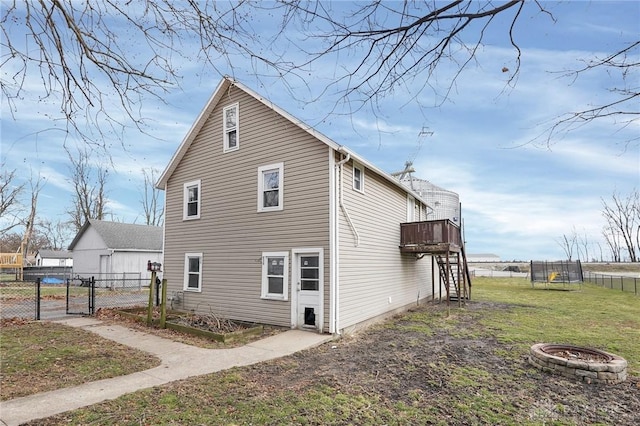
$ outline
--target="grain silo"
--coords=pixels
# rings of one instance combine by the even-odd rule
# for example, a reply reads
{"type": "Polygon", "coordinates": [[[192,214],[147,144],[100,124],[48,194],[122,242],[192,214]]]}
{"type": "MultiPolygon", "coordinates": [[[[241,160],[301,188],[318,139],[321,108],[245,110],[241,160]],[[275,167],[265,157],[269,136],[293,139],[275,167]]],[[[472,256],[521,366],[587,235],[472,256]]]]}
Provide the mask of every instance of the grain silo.
{"type": "Polygon", "coordinates": [[[420,195],[428,204],[427,216],[427,220],[437,220],[448,219],[457,225],[461,227],[461,216],[459,196],[457,193],[442,188],[426,180],[417,178],[411,175],[415,171],[410,162],[407,162],[404,172],[394,173],[399,179],[404,184],[420,195]]]}

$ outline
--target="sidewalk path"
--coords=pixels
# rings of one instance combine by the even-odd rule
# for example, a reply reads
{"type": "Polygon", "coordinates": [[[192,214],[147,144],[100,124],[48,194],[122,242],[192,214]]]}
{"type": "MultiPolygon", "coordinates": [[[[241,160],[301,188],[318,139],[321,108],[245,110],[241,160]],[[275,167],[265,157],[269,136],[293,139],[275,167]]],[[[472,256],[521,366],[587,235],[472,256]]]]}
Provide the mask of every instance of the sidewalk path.
{"type": "Polygon", "coordinates": [[[228,369],[237,366],[249,365],[289,355],[302,350],[314,347],[331,340],[332,336],[297,330],[290,330],[240,347],[228,349],[204,349],[180,343],[117,325],[106,325],[94,318],[73,318],[55,322],[91,331],[105,338],[152,354],[161,359],[161,364],[157,367],[128,375],[86,383],[81,385],[4,401],[0,403],[0,425],[15,426],[28,421],[46,417],[116,398],[124,394],[178,380],[228,369]]]}

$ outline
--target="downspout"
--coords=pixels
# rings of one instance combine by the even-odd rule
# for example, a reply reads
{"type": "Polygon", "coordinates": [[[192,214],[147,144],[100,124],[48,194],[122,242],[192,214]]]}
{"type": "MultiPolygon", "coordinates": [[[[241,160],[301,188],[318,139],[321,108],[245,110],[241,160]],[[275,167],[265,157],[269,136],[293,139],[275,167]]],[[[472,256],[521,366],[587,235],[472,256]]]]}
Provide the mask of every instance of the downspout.
{"type": "MultiPolygon", "coordinates": [[[[331,300],[331,307],[333,315],[332,324],[330,324],[330,332],[336,334],[340,334],[339,309],[340,275],[339,233],[338,207],[334,204],[332,211],[333,217],[333,233],[335,245],[332,250],[333,258],[333,272],[332,276],[334,285],[331,300]]],[[[353,231],[355,231],[343,203],[342,189],[343,185],[343,166],[350,158],[350,154],[346,153],[346,157],[334,165],[334,171],[333,175],[334,184],[333,188],[337,188],[338,193],[334,195],[333,200],[336,200],[346,217],[353,231]],[[336,172],[340,175],[338,179],[336,172]]],[[[332,164],[334,159],[333,149],[330,152],[332,164]]],[[[340,148],[338,151],[342,153],[340,148]]]]}
{"type": "MultiPolygon", "coordinates": [[[[339,181],[339,204],[344,215],[355,237],[355,247],[359,247],[360,238],[358,233],[343,202],[343,165],[350,160],[350,154],[346,152],[346,157],[336,164],[339,169],[340,178],[339,181]]],[[[342,154],[341,148],[339,150],[342,154]]]]}
{"type": "Polygon", "coordinates": [[[337,321],[338,323],[337,304],[337,294],[339,275],[338,271],[339,263],[339,228],[337,219],[338,215],[337,176],[337,169],[335,161],[335,151],[329,148],[329,162],[330,190],[330,260],[331,263],[330,268],[331,273],[330,282],[330,315],[329,332],[332,334],[338,334],[337,321]]]}

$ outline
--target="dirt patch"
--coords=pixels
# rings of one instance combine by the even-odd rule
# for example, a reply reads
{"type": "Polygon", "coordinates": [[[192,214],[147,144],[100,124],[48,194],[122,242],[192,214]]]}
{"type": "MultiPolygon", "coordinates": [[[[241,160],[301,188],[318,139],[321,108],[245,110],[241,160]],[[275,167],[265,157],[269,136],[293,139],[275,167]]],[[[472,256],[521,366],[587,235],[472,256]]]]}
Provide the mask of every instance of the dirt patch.
{"type": "Polygon", "coordinates": [[[640,411],[640,377],[630,377],[626,382],[612,385],[589,385],[562,377],[549,375],[528,364],[528,345],[503,343],[482,322],[491,311],[513,309],[513,304],[474,302],[463,309],[452,309],[449,316],[445,305],[429,305],[358,333],[284,358],[172,383],[85,409],[30,423],[39,425],[94,424],[437,424],[595,424],[636,425],[640,411]],[[272,413],[289,412],[283,417],[272,413]],[[371,413],[365,420],[362,413],[371,413]]]}
{"type": "MultiPolygon", "coordinates": [[[[581,424],[601,423],[636,425],[640,411],[640,377],[631,377],[624,383],[613,385],[587,385],[568,379],[548,375],[528,365],[526,349],[502,343],[490,336],[468,337],[457,332],[466,328],[478,330],[483,328],[474,312],[492,309],[508,309],[508,304],[472,302],[463,314],[456,313],[455,326],[447,329],[439,328],[429,335],[406,328],[407,320],[403,319],[367,330],[357,335],[276,361],[250,367],[247,376],[254,383],[262,384],[266,392],[279,389],[303,390],[307,385],[321,383],[343,392],[373,394],[392,404],[399,402],[413,406],[437,407],[443,419],[450,418],[453,423],[459,414],[453,412],[455,404],[474,399],[473,395],[488,393],[495,397],[496,409],[513,418],[515,423],[545,421],[556,418],[581,424]]],[[[442,304],[425,308],[436,312],[447,310],[442,304]]]]}
{"type": "MultiPolygon", "coordinates": [[[[287,330],[282,328],[265,326],[260,334],[250,335],[229,342],[220,342],[201,336],[192,335],[169,329],[162,329],[155,326],[148,327],[145,322],[140,322],[128,316],[123,315],[118,309],[108,309],[100,308],[96,313],[96,318],[107,323],[118,324],[140,331],[187,344],[204,348],[228,348],[245,345],[250,342],[258,340],[287,330]]],[[[206,331],[223,332],[232,332],[242,328],[247,328],[246,324],[237,323],[213,316],[203,315],[186,314],[182,319],[172,318],[173,322],[183,323],[188,326],[199,328],[206,331]]],[[[152,316],[154,320],[160,319],[160,313],[158,309],[154,309],[152,316]]]]}
{"type": "Polygon", "coordinates": [[[199,315],[191,314],[186,316],[182,316],[172,319],[174,323],[206,331],[224,334],[225,333],[231,333],[248,329],[249,325],[233,321],[213,315],[199,315]]]}

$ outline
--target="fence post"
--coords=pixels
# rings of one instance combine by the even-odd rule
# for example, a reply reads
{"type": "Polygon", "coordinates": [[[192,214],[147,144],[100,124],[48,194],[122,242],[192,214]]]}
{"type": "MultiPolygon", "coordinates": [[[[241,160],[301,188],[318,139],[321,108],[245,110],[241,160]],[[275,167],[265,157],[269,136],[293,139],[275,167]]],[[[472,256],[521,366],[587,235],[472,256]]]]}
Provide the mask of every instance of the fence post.
{"type": "Polygon", "coordinates": [[[89,301],[89,313],[92,317],[95,313],[95,278],[93,275],[91,278],[91,282],[90,286],[89,295],[90,300],[89,301]]]}
{"type": "Polygon", "coordinates": [[[40,303],[41,297],[41,279],[39,276],[36,280],[36,309],[35,318],[36,320],[40,320],[41,314],[41,307],[40,303]]]}
{"type": "Polygon", "coordinates": [[[66,293],[66,314],[69,314],[69,305],[70,287],[71,279],[69,278],[67,278],[66,293]]]}
{"type": "Polygon", "coordinates": [[[161,300],[161,310],[160,327],[164,329],[165,327],[166,329],[166,316],[167,312],[166,308],[167,294],[167,279],[162,279],[161,284],[162,285],[161,290],[162,295],[161,300]]]}
{"type": "Polygon", "coordinates": [[[151,273],[151,277],[149,287],[149,294],[147,312],[147,325],[150,326],[152,325],[153,303],[153,293],[154,293],[153,289],[155,284],[156,276],[156,271],[152,271],[151,273]]]}

